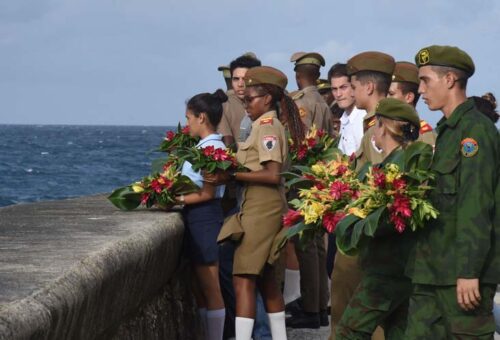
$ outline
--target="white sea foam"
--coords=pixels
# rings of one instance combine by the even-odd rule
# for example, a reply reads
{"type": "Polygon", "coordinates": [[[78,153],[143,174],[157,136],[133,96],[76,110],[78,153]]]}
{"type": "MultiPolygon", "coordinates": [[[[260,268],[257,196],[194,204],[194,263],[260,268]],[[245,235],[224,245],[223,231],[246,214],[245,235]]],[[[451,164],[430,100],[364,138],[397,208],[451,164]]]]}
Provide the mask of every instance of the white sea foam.
{"type": "Polygon", "coordinates": [[[50,153],[48,152],[41,152],[41,155],[47,155],[50,153]]]}

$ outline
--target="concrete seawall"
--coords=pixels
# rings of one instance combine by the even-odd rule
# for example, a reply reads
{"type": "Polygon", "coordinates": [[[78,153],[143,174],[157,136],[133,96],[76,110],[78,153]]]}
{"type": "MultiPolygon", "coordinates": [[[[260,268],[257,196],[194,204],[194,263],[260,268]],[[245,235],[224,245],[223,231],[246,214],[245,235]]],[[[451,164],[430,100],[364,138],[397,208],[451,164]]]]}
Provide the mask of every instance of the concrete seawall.
{"type": "Polygon", "coordinates": [[[195,303],[187,283],[191,281],[189,270],[181,256],[184,227],[179,213],[138,210],[124,213],[111,205],[103,195],[66,200],[11,206],[0,209],[0,339],[198,339],[199,329],[197,324],[195,303]]]}

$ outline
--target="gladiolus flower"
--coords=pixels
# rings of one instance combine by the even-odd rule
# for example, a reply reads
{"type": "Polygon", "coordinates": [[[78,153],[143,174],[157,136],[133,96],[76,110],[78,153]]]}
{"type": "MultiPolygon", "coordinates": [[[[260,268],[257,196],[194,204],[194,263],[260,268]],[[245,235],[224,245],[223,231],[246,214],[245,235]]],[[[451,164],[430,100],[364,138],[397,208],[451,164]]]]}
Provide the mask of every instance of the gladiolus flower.
{"type": "Polygon", "coordinates": [[[345,183],[338,181],[334,181],[330,186],[330,193],[332,197],[336,200],[340,200],[343,196],[343,195],[347,193],[351,194],[351,191],[349,185],[345,183]]]}
{"type": "Polygon", "coordinates": [[[309,139],[306,139],[307,146],[310,148],[312,148],[317,144],[316,139],[312,138],[307,138],[309,139]]]}
{"type": "Polygon", "coordinates": [[[374,168],[373,173],[373,178],[375,186],[379,188],[385,188],[386,181],[386,177],[383,171],[374,168]]]}
{"type": "Polygon", "coordinates": [[[227,150],[225,150],[221,148],[216,148],[214,152],[213,157],[215,161],[224,161],[228,159],[229,157],[226,151],[227,150]]]}
{"type": "Polygon", "coordinates": [[[171,131],[168,131],[166,134],[166,136],[165,140],[167,141],[171,141],[175,136],[175,132],[171,131]]]}
{"type": "Polygon", "coordinates": [[[392,184],[395,190],[401,190],[405,189],[406,185],[406,181],[403,179],[395,179],[392,184]]]}
{"type": "Polygon", "coordinates": [[[306,157],[308,149],[307,148],[305,145],[300,145],[298,150],[297,153],[297,159],[300,160],[304,159],[306,157]]]}
{"type": "Polygon", "coordinates": [[[322,223],[323,223],[323,227],[327,230],[328,233],[333,233],[339,221],[343,219],[344,218],[346,214],[342,211],[338,211],[334,213],[329,212],[324,215],[322,223]]]}
{"type": "Polygon", "coordinates": [[[302,216],[301,216],[300,212],[290,209],[289,209],[287,213],[283,216],[283,225],[286,227],[290,227],[294,225],[300,220],[302,216]]]}
{"type": "Polygon", "coordinates": [[[400,215],[404,217],[408,218],[412,216],[412,212],[410,206],[410,202],[409,198],[403,195],[399,194],[395,194],[394,198],[394,202],[392,206],[391,205],[391,209],[395,211],[400,215]]]}
{"type": "Polygon", "coordinates": [[[215,151],[215,150],[214,146],[208,146],[204,148],[203,149],[203,154],[208,157],[209,156],[213,155],[215,151]]]}
{"type": "Polygon", "coordinates": [[[186,126],[182,128],[181,133],[187,135],[191,132],[190,131],[189,126],[186,126]]]}

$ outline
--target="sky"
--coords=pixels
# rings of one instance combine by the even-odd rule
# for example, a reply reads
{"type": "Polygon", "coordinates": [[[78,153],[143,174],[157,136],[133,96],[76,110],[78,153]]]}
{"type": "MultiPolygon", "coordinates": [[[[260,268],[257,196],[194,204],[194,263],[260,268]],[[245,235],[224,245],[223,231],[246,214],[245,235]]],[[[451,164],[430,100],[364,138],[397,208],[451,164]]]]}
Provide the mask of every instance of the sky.
{"type": "MultiPolygon", "coordinates": [[[[217,67],[248,51],[254,51],[265,65],[276,67],[286,73],[289,78],[288,91],[296,90],[290,55],[297,51],[320,52],[328,64],[321,72],[325,78],[330,66],[337,62],[344,62],[357,53],[371,50],[389,53],[397,60],[411,61],[420,48],[434,44],[459,46],[471,55],[476,65],[476,74],[469,80],[468,95],[479,95],[491,90],[500,99],[499,77],[500,33],[500,0],[459,1],[451,0],[379,0],[375,1],[259,0],[195,0],[2,0],[0,4],[0,124],[172,125],[184,121],[185,103],[192,95],[226,87],[217,67]]],[[[433,125],[442,117],[442,112],[430,112],[423,103],[417,107],[422,117],[433,125]]]]}

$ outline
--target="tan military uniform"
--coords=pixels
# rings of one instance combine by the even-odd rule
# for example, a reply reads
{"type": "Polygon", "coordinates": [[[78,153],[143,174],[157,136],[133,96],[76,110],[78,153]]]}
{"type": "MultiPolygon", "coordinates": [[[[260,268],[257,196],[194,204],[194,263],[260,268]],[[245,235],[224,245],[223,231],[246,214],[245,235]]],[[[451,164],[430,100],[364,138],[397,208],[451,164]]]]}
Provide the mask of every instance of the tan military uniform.
{"type": "Polygon", "coordinates": [[[294,100],[299,110],[300,116],[307,129],[308,129],[314,124],[318,129],[322,129],[329,133],[333,137],[335,132],[330,119],[331,113],[330,109],[318,91],[316,86],[308,86],[299,91],[295,92],[292,97],[294,100]]]}
{"type": "Polygon", "coordinates": [[[223,105],[223,114],[220,122],[216,131],[223,136],[232,136],[237,142],[239,139],[240,129],[240,125],[243,118],[246,114],[245,108],[242,100],[235,94],[233,90],[229,90],[227,93],[228,99],[223,105]]]}
{"type": "Polygon", "coordinates": [[[420,126],[420,134],[418,140],[426,143],[434,147],[436,142],[437,135],[430,125],[425,121],[421,119],[420,126]]]}
{"type": "MultiPolygon", "coordinates": [[[[276,257],[271,251],[274,240],[282,228],[281,217],[285,209],[284,193],[282,185],[269,185],[254,183],[246,183],[244,189],[240,212],[229,218],[223,226],[218,238],[218,242],[231,239],[239,242],[235,252],[233,270],[233,274],[247,274],[256,275],[260,274],[266,262],[271,264],[276,257]]],[[[273,161],[283,164],[287,163],[288,146],[284,128],[278,119],[275,111],[269,111],[253,122],[251,134],[245,142],[239,143],[237,157],[240,163],[252,171],[257,171],[263,169],[263,163],[273,161]]]]}

